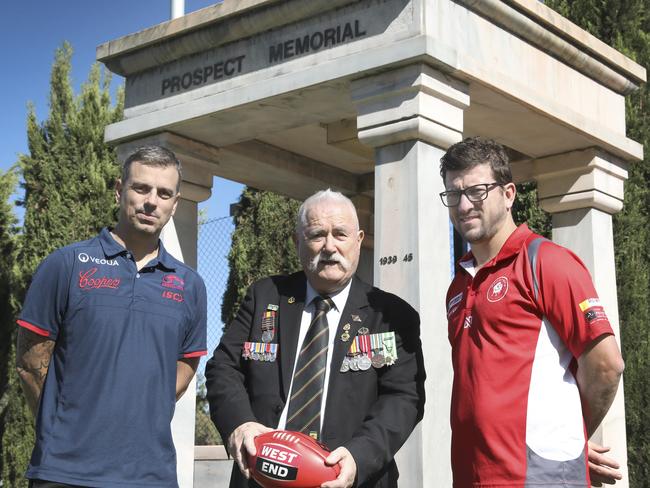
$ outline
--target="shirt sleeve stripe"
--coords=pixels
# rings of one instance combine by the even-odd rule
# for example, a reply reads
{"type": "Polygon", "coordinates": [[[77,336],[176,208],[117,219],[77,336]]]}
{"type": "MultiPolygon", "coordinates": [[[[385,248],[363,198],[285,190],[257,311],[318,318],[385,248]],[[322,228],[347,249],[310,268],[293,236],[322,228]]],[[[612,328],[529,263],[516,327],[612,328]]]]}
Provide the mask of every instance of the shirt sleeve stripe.
{"type": "Polygon", "coordinates": [[[187,358],[200,357],[206,355],[207,355],[207,350],[201,350],[203,351],[198,351],[186,353],[183,354],[183,358],[187,358]]]}
{"type": "Polygon", "coordinates": [[[16,320],[17,324],[22,327],[27,329],[36,334],[41,336],[48,337],[50,336],[50,332],[34,325],[27,322],[23,320],[16,320]]]}

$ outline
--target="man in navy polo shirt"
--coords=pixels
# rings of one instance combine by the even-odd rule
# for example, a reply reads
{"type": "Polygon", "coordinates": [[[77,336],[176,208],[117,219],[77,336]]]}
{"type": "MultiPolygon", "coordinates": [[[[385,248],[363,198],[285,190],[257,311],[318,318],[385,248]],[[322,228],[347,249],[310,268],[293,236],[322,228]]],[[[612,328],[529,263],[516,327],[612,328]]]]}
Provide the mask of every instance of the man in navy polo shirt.
{"type": "Polygon", "coordinates": [[[36,417],[36,442],[27,474],[34,488],[84,487],[177,487],[176,460],[170,425],[176,401],[183,394],[195,373],[200,356],[206,354],[206,295],[204,283],[196,272],[167,253],[159,239],[160,232],[174,213],[178,203],[181,177],[180,163],[172,152],[160,147],[150,146],[139,149],[126,160],[116,187],[116,198],[120,206],[118,223],[114,229],[103,229],[97,237],[56,250],[37,268],[18,321],[17,368],[28,404],[36,417]]]}

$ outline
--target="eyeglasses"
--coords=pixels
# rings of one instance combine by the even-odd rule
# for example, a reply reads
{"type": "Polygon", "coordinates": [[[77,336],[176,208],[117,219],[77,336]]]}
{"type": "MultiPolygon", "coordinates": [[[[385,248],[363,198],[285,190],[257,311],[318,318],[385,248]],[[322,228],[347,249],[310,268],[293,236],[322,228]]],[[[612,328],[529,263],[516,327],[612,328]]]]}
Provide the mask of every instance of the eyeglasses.
{"type": "Polygon", "coordinates": [[[462,190],[451,190],[443,192],[439,194],[443,204],[447,207],[454,207],[460,205],[461,196],[464,194],[471,203],[479,202],[485,200],[492,189],[503,186],[502,184],[494,182],[489,184],[479,184],[468,187],[462,190]]]}

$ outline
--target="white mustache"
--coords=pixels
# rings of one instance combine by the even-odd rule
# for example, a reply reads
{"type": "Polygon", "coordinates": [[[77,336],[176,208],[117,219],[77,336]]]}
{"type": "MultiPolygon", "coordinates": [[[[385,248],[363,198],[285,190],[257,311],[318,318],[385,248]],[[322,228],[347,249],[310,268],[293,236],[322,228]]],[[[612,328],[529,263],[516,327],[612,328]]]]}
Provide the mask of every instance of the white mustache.
{"type": "Polygon", "coordinates": [[[347,259],[337,253],[329,255],[324,254],[323,252],[320,252],[310,260],[309,264],[309,268],[311,272],[316,272],[319,264],[323,261],[333,261],[341,265],[345,269],[349,269],[349,263],[347,259]]]}

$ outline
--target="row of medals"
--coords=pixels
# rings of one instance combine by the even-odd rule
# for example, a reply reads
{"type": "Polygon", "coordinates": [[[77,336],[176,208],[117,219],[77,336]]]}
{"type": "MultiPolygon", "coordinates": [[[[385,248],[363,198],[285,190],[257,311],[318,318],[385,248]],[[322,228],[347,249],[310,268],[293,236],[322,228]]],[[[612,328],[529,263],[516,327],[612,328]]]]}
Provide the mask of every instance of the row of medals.
{"type": "MultiPolygon", "coordinates": [[[[339,372],[358,371],[367,371],[371,366],[375,368],[380,368],[388,364],[383,353],[382,355],[383,348],[368,348],[364,345],[369,341],[363,339],[368,338],[376,337],[378,345],[382,342],[379,338],[382,334],[375,334],[368,336],[369,329],[362,326],[358,331],[350,350],[344,358],[339,372]]],[[[344,333],[349,336],[347,329],[344,333]]],[[[341,337],[344,341],[348,339],[341,337]]]]}
{"type": "MultiPolygon", "coordinates": [[[[373,348],[367,351],[361,344],[368,342],[361,339],[369,334],[369,330],[365,327],[361,327],[357,332],[358,336],[356,336],[350,352],[345,356],[340,369],[341,372],[356,371],[366,371],[371,367],[380,368],[393,362],[388,363],[383,353],[383,347],[373,348]]],[[[275,330],[275,322],[277,311],[271,308],[265,312],[262,321],[262,342],[267,344],[271,342],[274,336],[275,330]]],[[[272,353],[249,351],[245,351],[245,359],[249,359],[265,361],[274,361],[276,358],[276,354],[272,353]]],[[[350,325],[345,323],[344,332],[341,338],[344,341],[349,340],[349,333],[350,325]]],[[[376,342],[381,343],[382,341],[378,337],[384,334],[372,334],[378,338],[376,342]]]]}

